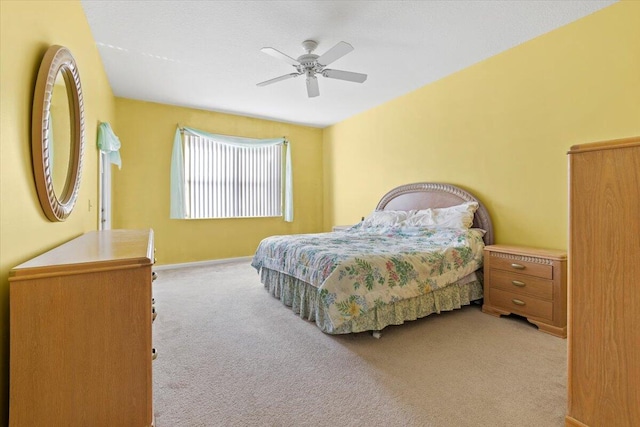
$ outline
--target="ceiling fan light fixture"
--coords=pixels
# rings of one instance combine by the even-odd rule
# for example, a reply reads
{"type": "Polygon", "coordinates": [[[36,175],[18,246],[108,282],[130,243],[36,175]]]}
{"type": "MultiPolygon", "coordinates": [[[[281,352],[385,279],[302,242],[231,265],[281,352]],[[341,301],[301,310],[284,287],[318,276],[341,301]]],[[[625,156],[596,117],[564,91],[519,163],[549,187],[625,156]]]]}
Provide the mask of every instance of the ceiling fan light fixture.
{"type": "Polygon", "coordinates": [[[306,53],[295,59],[273,48],[269,47],[262,48],[261,51],[269,55],[284,61],[295,67],[297,72],[274,78],[257,84],[257,86],[264,86],[304,74],[306,75],[307,92],[309,97],[315,97],[319,96],[319,89],[316,74],[320,74],[324,77],[359,83],[363,83],[367,78],[366,74],[340,70],[325,69],[326,66],[339,59],[354,49],[351,45],[343,41],[339,42],[321,56],[311,53],[317,48],[318,44],[315,40],[306,40],[302,42],[302,46],[306,53]]]}

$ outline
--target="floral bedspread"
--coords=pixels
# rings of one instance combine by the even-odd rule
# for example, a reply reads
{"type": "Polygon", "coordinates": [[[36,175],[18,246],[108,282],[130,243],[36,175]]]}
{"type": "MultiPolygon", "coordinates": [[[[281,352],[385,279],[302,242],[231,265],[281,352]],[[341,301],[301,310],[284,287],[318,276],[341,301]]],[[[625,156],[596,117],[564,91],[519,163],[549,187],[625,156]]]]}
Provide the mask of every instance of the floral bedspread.
{"type": "Polygon", "coordinates": [[[263,267],[289,275],[310,284],[318,289],[319,299],[335,328],[379,305],[425,294],[453,283],[481,267],[484,247],[482,230],[398,228],[363,230],[356,226],[345,231],[328,233],[274,236],[265,239],[259,244],[251,265],[259,271],[263,267]]]}

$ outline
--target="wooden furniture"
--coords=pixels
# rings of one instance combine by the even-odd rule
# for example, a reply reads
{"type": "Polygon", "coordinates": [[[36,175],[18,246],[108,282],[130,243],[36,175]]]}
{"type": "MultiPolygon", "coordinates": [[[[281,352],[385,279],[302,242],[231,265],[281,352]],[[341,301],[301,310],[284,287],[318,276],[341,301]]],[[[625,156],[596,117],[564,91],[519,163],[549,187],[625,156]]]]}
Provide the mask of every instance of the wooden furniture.
{"type": "Polygon", "coordinates": [[[526,317],[528,321],[538,326],[539,330],[566,339],[567,333],[566,295],[567,259],[566,253],[561,251],[502,245],[490,245],[485,247],[484,258],[484,303],[481,311],[496,316],[515,314],[526,317]]]}
{"type": "Polygon", "coordinates": [[[152,394],[152,290],[153,231],[149,230],[110,230],[90,232],[14,268],[10,274],[10,426],[16,427],[45,425],[56,426],[149,426],[153,424],[152,394]]]}
{"type": "Polygon", "coordinates": [[[602,426],[613,427],[640,426],[640,137],[574,146],[569,153],[570,171],[569,310],[568,363],[568,412],[565,420],[567,426],[602,426]]]}

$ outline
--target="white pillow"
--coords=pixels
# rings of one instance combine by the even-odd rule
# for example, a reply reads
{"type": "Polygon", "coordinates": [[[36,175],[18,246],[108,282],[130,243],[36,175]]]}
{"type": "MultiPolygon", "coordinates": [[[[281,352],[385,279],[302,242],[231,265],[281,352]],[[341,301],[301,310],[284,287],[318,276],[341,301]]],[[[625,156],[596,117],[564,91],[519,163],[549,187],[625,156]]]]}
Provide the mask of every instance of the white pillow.
{"type": "Polygon", "coordinates": [[[416,212],[406,220],[405,225],[410,226],[438,228],[458,228],[467,229],[471,227],[473,223],[474,214],[479,206],[477,202],[468,202],[445,208],[433,208],[422,210],[416,212]]]}
{"type": "Polygon", "coordinates": [[[362,226],[363,228],[378,227],[385,227],[400,226],[406,221],[409,216],[409,211],[394,211],[390,210],[386,211],[384,210],[382,211],[374,211],[364,219],[362,226]]]}
{"type": "Polygon", "coordinates": [[[434,226],[435,222],[432,209],[426,209],[420,210],[415,212],[412,216],[405,221],[405,225],[409,226],[420,227],[430,227],[434,226]]]}

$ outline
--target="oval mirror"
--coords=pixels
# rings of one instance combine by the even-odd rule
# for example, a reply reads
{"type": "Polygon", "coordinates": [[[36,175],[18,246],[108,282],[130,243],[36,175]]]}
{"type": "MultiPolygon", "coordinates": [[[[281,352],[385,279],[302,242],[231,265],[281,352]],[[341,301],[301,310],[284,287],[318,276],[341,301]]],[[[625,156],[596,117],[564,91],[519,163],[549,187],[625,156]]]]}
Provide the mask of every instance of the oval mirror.
{"type": "Polygon", "coordinates": [[[45,54],[40,67],[35,88],[32,119],[32,151],[36,188],[40,203],[47,218],[52,221],[63,221],[69,216],[77,200],[80,183],[84,142],[84,117],[82,93],[79,75],[75,61],[69,50],[61,46],[50,46],[45,54]]]}
{"type": "Polygon", "coordinates": [[[54,193],[59,200],[63,198],[65,187],[68,181],[68,173],[70,170],[71,150],[72,146],[71,141],[71,114],[65,82],[62,72],[59,72],[54,83],[49,114],[49,135],[50,139],[49,143],[50,153],[49,161],[52,174],[52,180],[54,193]]]}

